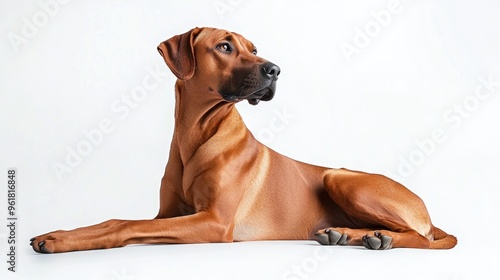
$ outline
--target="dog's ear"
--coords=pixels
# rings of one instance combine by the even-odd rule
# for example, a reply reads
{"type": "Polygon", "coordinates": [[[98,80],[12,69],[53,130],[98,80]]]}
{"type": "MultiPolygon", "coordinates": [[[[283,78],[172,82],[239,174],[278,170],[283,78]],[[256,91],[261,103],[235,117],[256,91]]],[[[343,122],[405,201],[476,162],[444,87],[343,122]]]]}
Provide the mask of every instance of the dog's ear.
{"type": "Polygon", "coordinates": [[[165,62],[177,78],[181,80],[186,80],[191,78],[194,73],[196,64],[193,44],[195,38],[201,30],[200,28],[195,28],[183,34],[175,36],[161,43],[157,48],[157,49],[164,59],[165,62]]]}

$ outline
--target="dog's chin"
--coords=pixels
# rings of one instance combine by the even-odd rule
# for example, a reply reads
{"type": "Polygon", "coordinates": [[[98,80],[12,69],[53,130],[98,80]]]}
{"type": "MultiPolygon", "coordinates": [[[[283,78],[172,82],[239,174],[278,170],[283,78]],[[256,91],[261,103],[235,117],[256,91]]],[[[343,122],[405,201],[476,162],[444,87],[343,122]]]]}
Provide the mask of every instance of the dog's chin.
{"type": "Polygon", "coordinates": [[[271,86],[256,91],[252,93],[245,95],[241,96],[229,94],[221,94],[224,100],[228,101],[229,102],[236,103],[241,101],[246,100],[252,105],[256,105],[261,101],[267,101],[271,100],[274,96],[275,92],[275,87],[271,86]]]}
{"type": "Polygon", "coordinates": [[[274,90],[270,88],[265,88],[263,89],[258,91],[252,94],[248,97],[246,98],[250,105],[256,105],[261,101],[270,101],[274,96],[274,90]]]}

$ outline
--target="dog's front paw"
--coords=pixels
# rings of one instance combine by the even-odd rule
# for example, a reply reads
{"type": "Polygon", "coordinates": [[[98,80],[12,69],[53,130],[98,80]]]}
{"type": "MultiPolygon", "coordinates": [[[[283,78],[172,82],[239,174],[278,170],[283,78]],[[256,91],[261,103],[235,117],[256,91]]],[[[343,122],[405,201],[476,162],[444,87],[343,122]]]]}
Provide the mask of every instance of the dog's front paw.
{"type": "Polygon", "coordinates": [[[32,246],[33,250],[39,253],[44,253],[46,254],[51,253],[64,252],[59,244],[63,244],[64,236],[65,231],[55,231],[50,233],[49,233],[35,237],[30,239],[30,245],[32,246]]]}

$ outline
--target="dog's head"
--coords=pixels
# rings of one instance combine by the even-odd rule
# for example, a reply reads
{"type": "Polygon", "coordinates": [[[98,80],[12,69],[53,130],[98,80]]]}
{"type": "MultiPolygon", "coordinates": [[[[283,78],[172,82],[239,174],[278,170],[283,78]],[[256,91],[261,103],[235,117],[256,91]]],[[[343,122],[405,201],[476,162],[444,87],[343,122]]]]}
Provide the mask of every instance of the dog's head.
{"type": "Polygon", "coordinates": [[[203,90],[216,93],[224,100],[228,102],[238,102],[246,99],[250,104],[255,105],[262,101],[269,101],[275,96],[276,82],[281,69],[276,65],[258,56],[256,47],[249,41],[239,34],[218,29],[210,28],[195,28],[185,33],[175,36],[163,42],[158,46],[158,50],[168,66],[178,79],[195,82],[203,90]]]}

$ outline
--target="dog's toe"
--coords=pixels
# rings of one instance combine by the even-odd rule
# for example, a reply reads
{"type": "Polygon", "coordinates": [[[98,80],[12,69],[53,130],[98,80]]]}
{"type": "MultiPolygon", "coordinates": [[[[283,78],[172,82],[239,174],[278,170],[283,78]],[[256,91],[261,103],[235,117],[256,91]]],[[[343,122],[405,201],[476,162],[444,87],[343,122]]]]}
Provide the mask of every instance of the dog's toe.
{"type": "Polygon", "coordinates": [[[47,243],[46,241],[41,241],[38,245],[40,252],[40,253],[49,254],[53,253],[53,250],[50,249],[50,247],[54,247],[49,244],[50,243],[52,242],[47,243]]]}
{"type": "Polygon", "coordinates": [[[31,238],[30,241],[30,246],[32,246],[32,249],[36,252],[41,253],[39,245],[43,242],[37,241],[37,238],[31,238]]]}
{"type": "Polygon", "coordinates": [[[330,245],[329,240],[329,236],[327,234],[323,233],[317,233],[316,236],[318,242],[322,245],[330,245]]]}
{"type": "Polygon", "coordinates": [[[382,242],[379,238],[372,236],[365,235],[363,238],[363,246],[369,249],[376,250],[378,250],[381,246],[382,242]]]}
{"type": "Polygon", "coordinates": [[[377,236],[382,242],[381,247],[380,249],[384,250],[391,249],[392,247],[392,237],[385,235],[379,232],[375,232],[375,236],[377,236]]]}
{"type": "Polygon", "coordinates": [[[49,253],[45,247],[44,244],[45,246],[45,241],[42,241],[38,243],[38,245],[40,252],[45,253],[49,253]]]}

